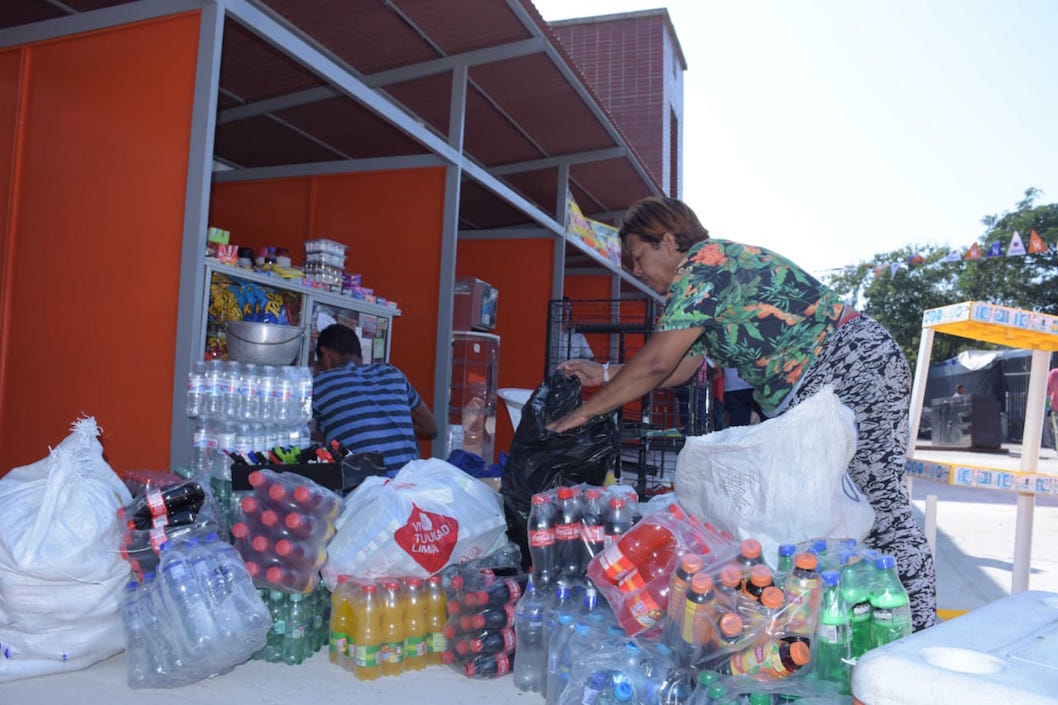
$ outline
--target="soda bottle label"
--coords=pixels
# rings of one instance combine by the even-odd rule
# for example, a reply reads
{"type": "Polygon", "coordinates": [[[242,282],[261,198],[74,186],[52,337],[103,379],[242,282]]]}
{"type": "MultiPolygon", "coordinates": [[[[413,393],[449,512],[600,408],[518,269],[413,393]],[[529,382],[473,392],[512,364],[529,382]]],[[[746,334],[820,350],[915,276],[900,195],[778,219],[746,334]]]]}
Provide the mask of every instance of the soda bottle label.
{"type": "Polygon", "coordinates": [[[151,529],[150,529],[148,534],[151,546],[156,553],[160,552],[161,545],[167,541],[168,537],[165,531],[164,527],[156,527],[151,529]]]}
{"type": "Polygon", "coordinates": [[[425,657],[429,649],[426,636],[407,636],[404,641],[404,653],[408,658],[425,657]]]}
{"type": "Polygon", "coordinates": [[[509,594],[508,601],[515,604],[522,594],[522,589],[518,581],[511,579],[506,579],[505,582],[508,588],[509,594]]]}
{"type": "Polygon", "coordinates": [[[618,587],[621,592],[629,593],[633,593],[642,589],[645,587],[645,582],[637,569],[633,567],[631,571],[622,577],[618,582],[618,587]]]}
{"type": "Polygon", "coordinates": [[[584,525],[582,528],[582,535],[585,541],[592,543],[602,543],[605,538],[604,526],[600,525],[584,525]]]}
{"type": "Polygon", "coordinates": [[[284,620],[274,620],[273,625],[273,630],[275,634],[280,635],[284,635],[286,632],[286,624],[284,620]]]}
{"type": "Polygon", "coordinates": [[[626,607],[628,614],[638,623],[644,627],[649,628],[656,624],[664,613],[655,601],[652,595],[646,590],[642,590],[633,597],[626,607]]]}
{"type": "Polygon", "coordinates": [[[388,663],[392,663],[396,664],[403,661],[403,642],[400,641],[396,642],[388,642],[381,644],[378,648],[376,657],[379,664],[388,663]]]}
{"type": "Polygon", "coordinates": [[[152,517],[157,517],[166,513],[165,504],[160,490],[156,489],[152,489],[147,492],[145,499],[152,517]]]}
{"type": "Polygon", "coordinates": [[[376,667],[380,662],[379,658],[380,646],[376,645],[367,646],[357,644],[355,648],[354,662],[357,667],[366,668],[376,667]]]}
{"type": "Polygon", "coordinates": [[[509,657],[506,654],[496,655],[496,660],[497,668],[496,675],[500,676],[510,672],[511,664],[509,657]]]}
{"type": "Polygon", "coordinates": [[[554,532],[556,541],[576,541],[581,539],[580,524],[556,524],[554,532]]]}
{"type": "Polygon", "coordinates": [[[618,543],[613,543],[604,550],[599,556],[600,567],[602,568],[605,576],[615,583],[630,571],[635,569],[635,566],[621,551],[618,543]]]}
{"type": "Polygon", "coordinates": [[[876,622],[890,624],[896,621],[906,621],[910,619],[910,607],[907,605],[893,608],[874,608],[872,612],[872,619],[876,622]]]}
{"type": "Polygon", "coordinates": [[[554,545],[555,541],[555,533],[553,529],[539,529],[529,531],[529,546],[537,548],[546,548],[554,545]]]}
{"type": "Polygon", "coordinates": [[[443,652],[447,647],[447,639],[441,631],[427,633],[427,637],[429,652],[439,654],[443,652]]]}
{"type": "Polygon", "coordinates": [[[871,617],[871,604],[866,600],[853,606],[850,612],[853,621],[865,621],[871,617]]]}
{"type": "Polygon", "coordinates": [[[846,625],[842,624],[833,625],[825,624],[820,624],[818,634],[820,641],[832,644],[844,644],[847,640],[848,634],[846,625]]]}
{"type": "Polygon", "coordinates": [[[331,639],[334,646],[334,651],[340,655],[345,655],[347,652],[347,639],[345,635],[339,635],[333,631],[331,639]]]}

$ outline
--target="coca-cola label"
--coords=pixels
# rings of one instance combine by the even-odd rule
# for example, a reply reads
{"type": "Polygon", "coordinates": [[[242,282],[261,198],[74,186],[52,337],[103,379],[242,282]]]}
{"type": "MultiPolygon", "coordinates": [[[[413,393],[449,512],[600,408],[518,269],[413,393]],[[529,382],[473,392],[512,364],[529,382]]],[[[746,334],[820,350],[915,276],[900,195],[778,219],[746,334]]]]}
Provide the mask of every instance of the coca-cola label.
{"type": "Polygon", "coordinates": [[[516,617],[516,609],[515,602],[511,602],[504,606],[503,610],[507,616],[507,624],[512,627],[515,623],[516,617]]]}
{"type": "Polygon", "coordinates": [[[554,546],[555,541],[555,532],[553,528],[545,529],[531,530],[529,533],[529,546],[539,548],[554,546]]]}
{"type": "Polygon", "coordinates": [[[605,538],[604,525],[584,525],[582,528],[582,533],[584,540],[590,543],[596,543],[600,544],[604,542],[605,538]]]}
{"type": "Polygon", "coordinates": [[[504,628],[501,632],[504,642],[503,654],[507,654],[511,653],[515,650],[516,638],[514,629],[508,628],[504,628]]]}
{"type": "Polygon", "coordinates": [[[497,669],[496,674],[498,676],[503,675],[510,672],[511,663],[509,658],[506,654],[501,654],[496,656],[497,669]]]}
{"type": "Polygon", "coordinates": [[[151,515],[155,517],[161,516],[166,514],[166,507],[160,490],[156,489],[152,489],[147,492],[146,497],[146,501],[151,515]]]}
{"type": "Polygon", "coordinates": [[[442,569],[448,563],[458,539],[459,523],[455,518],[423,510],[413,503],[412,510],[406,523],[394,532],[394,538],[397,543],[409,556],[430,573],[434,573],[442,569]]]}
{"type": "Polygon", "coordinates": [[[160,516],[154,516],[152,519],[152,528],[164,527],[168,525],[168,516],[164,514],[160,516]]]}
{"type": "Polygon", "coordinates": [[[555,541],[579,541],[581,537],[581,525],[578,523],[572,523],[570,524],[557,524],[555,527],[555,541]]]}
{"type": "Polygon", "coordinates": [[[155,527],[150,530],[148,535],[150,543],[155,553],[160,553],[161,545],[166,542],[168,538],[166,533],[164,527],[155,527]]]}

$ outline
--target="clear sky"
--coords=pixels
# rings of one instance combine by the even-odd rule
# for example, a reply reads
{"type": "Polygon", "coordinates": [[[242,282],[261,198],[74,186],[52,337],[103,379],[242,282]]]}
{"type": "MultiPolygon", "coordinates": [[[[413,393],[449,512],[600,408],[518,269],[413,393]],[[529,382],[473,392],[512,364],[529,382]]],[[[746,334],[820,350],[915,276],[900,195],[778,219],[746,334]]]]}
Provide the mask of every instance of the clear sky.
{"type": "Polygon", "coordinates": [[[720,0],[532,0],[546,21],[667,7],[689,66],[684,76],[684,197],[714,236],[770,247],[815,273],[868,260],[877,254],[912,244],[939,244],[965,249],[983,233],[982,216],[1013,210],[1029,186],[1043,191],[1039,203],[1058,203],[1058,0],[720,0]]]}

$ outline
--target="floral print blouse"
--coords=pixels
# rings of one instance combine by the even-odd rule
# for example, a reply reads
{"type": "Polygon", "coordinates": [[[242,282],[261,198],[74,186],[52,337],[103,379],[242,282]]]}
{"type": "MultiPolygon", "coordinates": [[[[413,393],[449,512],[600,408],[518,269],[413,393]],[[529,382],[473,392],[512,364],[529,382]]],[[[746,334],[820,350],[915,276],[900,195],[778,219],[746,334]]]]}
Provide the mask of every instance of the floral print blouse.
{"type": "Polygon", "coordinates": [[[669,291],[666,306],[656,327],[658,331],[702,328],[703,332],[690,351],[694,355],[706,354],[722,367],[735,367],[743,379],[754,386],[754,397],[765,412],[775,411],[795,387],[805,371],[821,352],[826,337],[836,328],[844,310],[840,297],[787,259],[766,249],[723,240],[707,239],[692,246],[679,266],[669,291]]]}

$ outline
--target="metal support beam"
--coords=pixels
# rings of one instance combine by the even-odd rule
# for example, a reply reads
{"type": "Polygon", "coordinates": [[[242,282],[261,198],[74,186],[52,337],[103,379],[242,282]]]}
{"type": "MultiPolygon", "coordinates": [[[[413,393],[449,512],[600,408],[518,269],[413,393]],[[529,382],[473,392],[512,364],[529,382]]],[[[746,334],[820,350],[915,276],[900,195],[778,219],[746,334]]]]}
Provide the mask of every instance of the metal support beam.
{"type": "MultiPolygon", "coordinates": [[[[432,454],[436,457],[447,458],[449,451],[449,422],[450,386],[452,371],[452,351],[453,305],[459,223],[459,203],[462,178],[460,160],[446,168],[437,318],[437,331],[435,355],[434,404],[433,412],[437,423],[438,435],[432,445],[432,454]]],[[[452,88],[449,118],[449,146],[461,154],[463,148],[468,74],[466,65],[453,69],[452,88]]]]}
{"type": "MultiPolygon", "coordinates": [[[[562,299],[564,294],[564,285],[567,235],[563,226],[563,233],[555,239],[554,246],[551,300],[562,299]]],[[[556,185],[555,218],[556,222],[564,225],[567,221],[569,202],[568,196],[569,182],[569,163],[558,164],[558,176],[556,185]]]]}
{"type": "Polygon", "coordinates": [[[308,176],[384,170],[410,169],[445,166],[445,162],[434,154],[331,161],[267,167],[233,169],[214,172],[213,179],[216,183],[245,181],[308,176]]]}
{"type": "Polygon", "coordinates": [[[517,226],[519,227],[484,229],[465,229],[459,231],[459,239],[464,240],[518,239],[528,239],[555,238],[554,232],[546,228],[531,226],[517,226]]]}
{"type": "Polygon", "coordinates": [[[11,27],[0,30],[0,48],[15,46],[93,31],[164,16],[197,10],[209,4],[203,0],[140,0],[138,1],[28,24],[11,27]]]}
{"type": "Polygon", "coordinates": [[[488,168],[490,172],[496,176],[555,168],[562,165],[569,165],[602,161],[624,157],[628,155],[628,149],[624,146],[576,153],[501,165],[488,168]]]}
{"type": "Polygon", "coordinates": [[[216,113],[224,22],[224,13],[215,3],[205,3],[202,8],[201,15],[185,197],[185,210],[181,256],[175,349],[170,450],[170,468],[187,467],[190,460],[190,432],[186,409],[186,378],[193,362],[202,358],[205,345],[201,314],[204,309],[206,293],[205,266],[208,208],[211,185],[216,113]]]}

